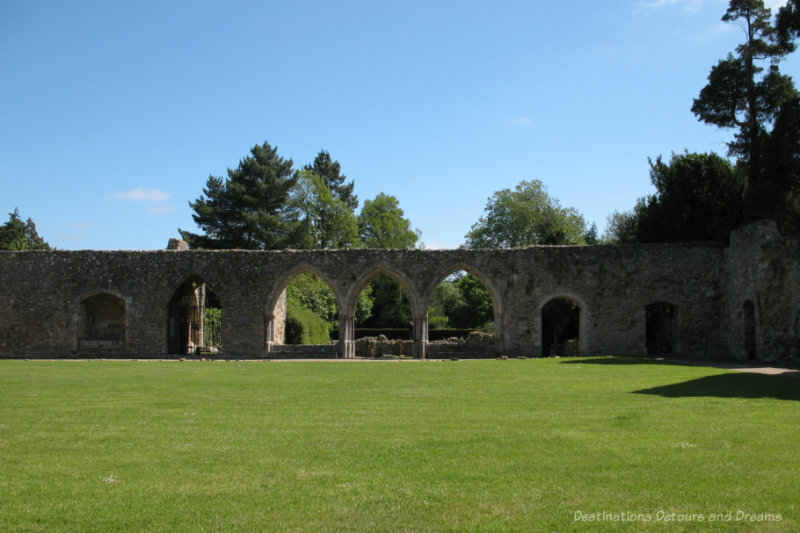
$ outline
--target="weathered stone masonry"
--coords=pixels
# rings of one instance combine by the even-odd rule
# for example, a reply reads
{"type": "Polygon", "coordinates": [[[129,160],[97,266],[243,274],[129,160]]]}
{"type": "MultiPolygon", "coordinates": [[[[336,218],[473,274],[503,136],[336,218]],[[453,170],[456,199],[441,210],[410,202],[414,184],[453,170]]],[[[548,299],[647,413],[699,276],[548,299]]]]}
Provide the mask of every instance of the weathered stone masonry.
{"type": "Polygon", "coordinates": [[[263,357],[278,356],[273,311],[285,285],[300,272],[311,271],[331,285],[339,304],[342,339],[335,348],[341,358],[354,356],[353,317],[358,295],[372,277],[385,273],[400,282],[408,293],[416,326],[414,354],[421,358],[427,351],[427,306],[436,287],[447,275],[463,269],[477,276],[488,289],[494,301],[496,354],[536,356],[542,354],[542,306],[555,297],[568,297],[580,305],[580,354],[644,355],[647,351],[647,307],[656,304],[674,311],[673,353],[701,357],[727,357],[784,360],[798,359],[800,346],[800,277],[797,240],[779,235],[772,223],[762,221],[733,233],[729,247],[691,244],[537,247],[503,250],[347,250],[259,252],[247,251],[107,251],[0,252],[0,357],[70,357],[91,354],[146,357],[158,357],[169,353],[170,306],[180,289],[182,298],[193,298],[193,293],[184,289],[186,280],[199,280],[210,285],[221,303],[223,355],[263,357]]]}

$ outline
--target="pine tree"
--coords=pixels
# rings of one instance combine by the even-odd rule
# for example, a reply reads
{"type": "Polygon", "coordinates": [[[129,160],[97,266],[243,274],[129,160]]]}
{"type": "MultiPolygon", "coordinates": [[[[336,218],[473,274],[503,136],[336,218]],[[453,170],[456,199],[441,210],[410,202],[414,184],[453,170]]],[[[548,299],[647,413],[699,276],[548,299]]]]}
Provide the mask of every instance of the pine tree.
{"type": "Polygon", "coordinates": [[[333,160],[327,151],[322,150],[317,155],[312,165],[305,165],[303,170],[312,172],[318,176],[323,178],[330,189],[339,199],[352,210],[356,209],[358,205],[358,197],[353,194],[354,182],[345,183],[346,176],[341,174],[341,166],[338,162],[333,160]]]}
{"type": "Polygon", "coordinates": [[[40,250],[50,250],[51,248],[48,243],[38,235],[35,225],[30,217],[24,223],[19,214],[19,210],[15,208],[14,212],[9,214],[9,219],[4,225],[0,226],[0,250],[9,251],[40,250]]]}
{"type": "Polygon", "coordinates": [[[723,128],[737,129],[734,140],[729,145],[729,152],[738,158],[739,163],[747,168],[748,179],[745,202],[745,219],[752,219],[770,215],[768,187],[763,181],[770,178],[764,176],[764,140],[782,105],[798,95],[791,78],[780,73],[777,63],[794,48],[789,39],[783,39],[771,20],[771,13],[761,0],[732,0],[722,20],[726,22],[737,23],[745,32],[745,41],[736,48],[736,54],[731,54],[711,69],[707,83],[693,103],[692,112],[702,121],[723,128]]]}
{"type": "Polygon", "coordinates": [[[228,178],[210,176],[200,198],[189,204],[194,211],[193,220],[204,232],[203,236],[179,229],[181,236],[193,248],[222,249],[259,249],[263,250],[301,247],[303,240],[304,226],[293,217],[293,211],[286,208],[290,198],[290,193],[298,178],[292,168],[293,162],[278,155],[277,149],[264,142],[251,148],[251,155],[242,159],[236,169],[228,169],[228,178]]]}

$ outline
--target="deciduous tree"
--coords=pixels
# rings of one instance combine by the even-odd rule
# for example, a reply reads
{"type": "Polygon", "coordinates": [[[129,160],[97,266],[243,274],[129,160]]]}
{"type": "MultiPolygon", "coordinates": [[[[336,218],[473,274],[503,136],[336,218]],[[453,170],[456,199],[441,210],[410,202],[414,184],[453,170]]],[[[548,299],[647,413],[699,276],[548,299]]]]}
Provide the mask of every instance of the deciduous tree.
{"type": "Polygon", "coordinates": [[[604,234],[601,240],[605,243],[610,244],[628,244],[637,242],[636,224],[637,222],[637,213],[641,211],[645,202],[645,198],[640,198],[637,202],[636,206],[631,211],[616,211],[607,217],[607,226],[604,234]]]}
{"type": "Polygon", "coordinates": [[[368,248],[403,249],[415,247],[420,237],[420,233],[411,229],[411,222],[404,217],[404,212],[399,206],[398,199],[380,192],[375,199],[365,201],[358,219],[362,245],[368,248]]]}
{"type": "Polygon", "coordinates": [[[507,248],[538,244],[548,245],[569,244],[584,244],[587,232],[586,224],[583,217],[575,208],[563,208],[558,201],[550,196],[540,180],[521,181],[514,190],[506,189],[496,192],[488,201],[483,215],[466,236],[466,248],[507,248]]]}
{"type": "Polygon", "coordinates": [[[358,220],[350,207],[331,191],[326,181],[320,176],[309,170],[303,170],[298,173],[298,182],[292,193],[292,201],[294,208],[300,212],[300,219],[304,224],[305,237],[304,248],[331,249],[346,248],[357,246],[359,241],[359,229],[358,220]]]}

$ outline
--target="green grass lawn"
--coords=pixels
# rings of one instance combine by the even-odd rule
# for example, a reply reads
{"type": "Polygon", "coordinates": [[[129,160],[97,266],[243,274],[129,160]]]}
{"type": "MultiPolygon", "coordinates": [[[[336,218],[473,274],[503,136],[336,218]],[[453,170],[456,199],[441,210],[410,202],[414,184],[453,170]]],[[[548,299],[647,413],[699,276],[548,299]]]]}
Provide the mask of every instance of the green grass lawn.
{"type": "Polygon", "coordinates": [[[438,362],[270,362],[0,361],[0,531],[352,531],[603,531],[607,530],[708,531],[800,531],[800,380],[640,360],[608,358],[438,362]],[[623,521],[625,512],[651,521],[623,521]],[[606,522],[575,521],[578,515],[606,522]]]}

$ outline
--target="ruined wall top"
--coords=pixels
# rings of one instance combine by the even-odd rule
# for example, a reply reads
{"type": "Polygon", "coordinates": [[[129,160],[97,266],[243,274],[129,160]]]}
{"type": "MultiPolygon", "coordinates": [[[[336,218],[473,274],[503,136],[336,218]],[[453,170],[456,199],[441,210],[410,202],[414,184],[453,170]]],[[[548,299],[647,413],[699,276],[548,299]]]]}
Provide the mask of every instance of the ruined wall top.
{"type": "Polygon", "coordinates": [[[189,246],[186,241],[175,238],[171,238],[168,243],[167,250],[171,250],[184,251],[189,250],[189,246]]]}

